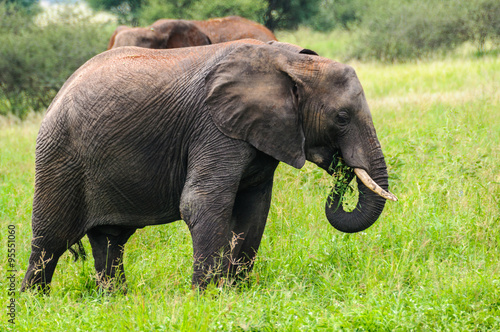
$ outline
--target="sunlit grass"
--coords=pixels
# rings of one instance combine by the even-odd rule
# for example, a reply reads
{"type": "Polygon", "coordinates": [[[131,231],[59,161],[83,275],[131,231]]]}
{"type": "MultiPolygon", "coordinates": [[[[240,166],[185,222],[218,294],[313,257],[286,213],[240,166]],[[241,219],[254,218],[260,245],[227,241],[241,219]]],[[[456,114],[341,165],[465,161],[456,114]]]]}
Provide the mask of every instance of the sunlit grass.
{"type": "MultiPolygon", "coordinates": [[[[61,259],[55,272],[52,295],[39,297],[28,294],[18,295],[16,329],[20,331],[126,330],[237,331],[277,330],[442,331],[492,331],[500,329],[500,65],[499,59],[494,57],[459,56],[444,60],[395,65],[351,62],[363,85],[388,165],[391,190],[401,199],[396,203],[388,202],[380,219],[364,232],[348,235],[334,230],[324,216],[324,203],[333,180],[309,162],[301,171],[281,163],[276,174],[273,200],[264,239],[248,285],[218,289],[211,286],[203,296],[191,290],[192,252],[190,235],[183,222],[145,228],[136,232],[126,245],[125,264],[129,291],[127,295],[109,296],[98,292],[94,286],[93,260],[73,262],[67,253],[61,259]]],[[[7,224],[15,224],[17,229],[17,283],[21,281],[27,265],[31,232],[30,220],[34,173],[34,146],[40,118],[36,116],[22,123],[0,118],[0,238],[5,246],[7,224]]],[[[0,330],[9,326],[4,315],[0,321],[0,330]]],[[[6,292],[1,291],[0,302],[6,304],[8,299],[6,292]]],[[[5,289],[6,279],[0,278],[0,288],[5,289]]],[[[0,275],[5,276],[6,266],[1,264],[0,275]]],[[[85,239],[86,250],[90,253],[90,246],[85,239]]]]}
{"type": "Polygon", "coordinates": [[[301,46],[312,50],[316,52],[321,56],[333,59],[339,61],[343,61],[348,53],[350,45],[351,34],[347,31],[337,30],[327,33],[323,33],[314,31],[309,28],[303,27],[294,31],[277,31],[276,36],[279,41],[283,41],[301,46]]]}

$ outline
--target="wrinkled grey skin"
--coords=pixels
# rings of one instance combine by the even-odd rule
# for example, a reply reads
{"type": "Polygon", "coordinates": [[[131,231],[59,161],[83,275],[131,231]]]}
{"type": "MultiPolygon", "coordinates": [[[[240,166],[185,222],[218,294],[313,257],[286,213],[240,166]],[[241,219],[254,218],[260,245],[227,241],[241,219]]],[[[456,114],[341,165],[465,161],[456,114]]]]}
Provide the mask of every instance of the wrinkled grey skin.
{"type": "MultiPolygon", "coordinates": [[[[32,222],[33,233],[32,250],[22,289],[30,287],[47,289],[60,256],[86,234],[89,238],[100,283],[104,288],[110,280],[124,283],[123,248],[129,237],[139,228],[184,220],[192,235],[194,262],[193,284],[204,288],[207,283],[235,270],[227,256],[251,266],[260,244],[270,206],[274,172],[280,161],[301,169],[307,159],[328,171],[335,155],[342,155],[348,166],[365,169],[382,187],[387,188],[387,174],[383,156],[360,82],[351,67],[317,56],[313,52],[288,44],[244,40],[202,47],[171,50],[156,50],[128,47],[112,50],[94,57],[73,74],[61,89],[49,108],[40,128],[36,149],[36,178],[32,222]],[[233,234],[238,234],[240,239],[229,254],[229,243],[233,234]]],[[[350,232],[362,231],[377,219],[384,206],[384,199],[370,195],[361,184],[362,195],[358,208],[363,213],[351,217],[341,209],[327,207],[328,220],[337,228],[350,232]]]]}

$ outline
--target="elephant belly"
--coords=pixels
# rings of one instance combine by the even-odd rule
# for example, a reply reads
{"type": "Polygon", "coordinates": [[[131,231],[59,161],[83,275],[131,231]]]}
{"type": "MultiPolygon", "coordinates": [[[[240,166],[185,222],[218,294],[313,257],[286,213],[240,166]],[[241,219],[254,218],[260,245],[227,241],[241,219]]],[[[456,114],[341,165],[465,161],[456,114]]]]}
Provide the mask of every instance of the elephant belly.
{"type": "MultiPolygon", "coordinates": [[[[137,165],[129,165],[120,170],[112,169],[112,171],[99,171],[87,177],[86,190],[87,213],[90,223],[94,225],[117,225],[135,227],[143,227],[149,225],[169,223],[180,219],[179,204],[182,185],[170,180],[168,174],[172,172],[157,172],[152,166],[144,168],[137,165]]],[[[179,178],[181,176],[173,176],[179,178]]]]}

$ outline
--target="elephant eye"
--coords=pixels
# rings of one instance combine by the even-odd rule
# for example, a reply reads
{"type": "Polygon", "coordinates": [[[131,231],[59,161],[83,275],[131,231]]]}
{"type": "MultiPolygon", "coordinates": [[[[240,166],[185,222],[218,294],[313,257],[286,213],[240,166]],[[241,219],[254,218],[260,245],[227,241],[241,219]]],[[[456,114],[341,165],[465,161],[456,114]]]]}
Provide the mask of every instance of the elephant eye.
{"type": "Polygon", "coordinates": [[[337,123],[340,125],[346,125],[350,122],[350,118],[347,112],[346,111],[342,111],[338,113],[336,117],[337,123]]]}
{"type": "Polygon", "coordinates": [[[298,88],[296,84],[294,84],[292,91],[295,98],[298,99],[298,88]]]}

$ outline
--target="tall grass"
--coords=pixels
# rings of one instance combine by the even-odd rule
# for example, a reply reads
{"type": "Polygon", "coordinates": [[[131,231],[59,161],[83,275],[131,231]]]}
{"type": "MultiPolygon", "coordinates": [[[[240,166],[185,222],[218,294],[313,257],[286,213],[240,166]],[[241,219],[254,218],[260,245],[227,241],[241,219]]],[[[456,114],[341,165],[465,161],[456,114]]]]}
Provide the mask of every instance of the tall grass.
{"type": "MultiPolygon", "coordinates": [[[[203,296],[191,290],[192,246],[187,228],[182,222],[140,229],[126,244],[125,267],[128,279],[129,294],[109,296],[98,292],[94,286],[93,260],[75,262],[65,253],[57,266],[51,296],[17,295],[17,316],[15,329],[21,331],[62,331],[161,330],[200,331],[210,330],[237,331],[355,330],[360,331],[491,331],[500,329],[500,79],[500,59],[492,57],[459,57],[438,61],[396,65],[353,63],[363,85],[388,165],[391,189],[401,200],[396,203],[388,203],[380,219],[370,228],[358,234],[344,234],[332,229],[324,215],[325,199],[332,181],[324,172],[309,163],[300,171],[281,163],[276,174],[272,205],[261,248],[248,284],[220,289],[211,286],[203,296]]],[[[24,276],[29,254],[31,201],[33,192],[35,138],[40,118],[35,116],[21,123],[3,118],[0,123],[0,243],[5,246],[8,224],[14,224],[17,230],[17,283],[24,276]]],[[[0,265],[0,289],[6,289],[6,263],[0,265]]],[[[0,304],[7,305],[8,296],[4,290],[0,294],[0,304]]],[[[0,324],[2,330],[10,326],[3,314],[0,324]]]]}

